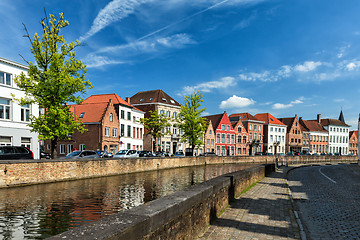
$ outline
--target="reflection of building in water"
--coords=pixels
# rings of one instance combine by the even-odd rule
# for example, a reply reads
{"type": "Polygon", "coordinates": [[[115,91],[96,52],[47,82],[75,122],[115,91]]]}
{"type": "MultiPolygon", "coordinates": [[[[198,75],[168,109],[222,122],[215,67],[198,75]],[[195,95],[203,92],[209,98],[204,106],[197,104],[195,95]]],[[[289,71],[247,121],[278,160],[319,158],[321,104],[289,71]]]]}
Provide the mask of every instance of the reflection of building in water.
{"type": "Polygon", "coordinates": [[[133,185],[125,185],[121,186],[119,191],[120,193],[119,201],[120,205],[120,209],[124,210],[128,209],[144,204],[145,193],[144,182],[142,181],[143,182],[136,183],[133,185]]]}

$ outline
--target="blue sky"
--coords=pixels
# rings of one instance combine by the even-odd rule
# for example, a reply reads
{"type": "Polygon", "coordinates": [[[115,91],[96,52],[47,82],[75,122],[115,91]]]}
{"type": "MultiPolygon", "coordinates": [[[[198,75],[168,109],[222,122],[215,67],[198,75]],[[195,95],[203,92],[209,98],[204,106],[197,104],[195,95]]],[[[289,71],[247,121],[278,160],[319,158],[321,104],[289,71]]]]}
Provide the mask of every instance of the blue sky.
{"type": "Polygon", "coordinates": [[[88,67],[87,79],[93,83],[94,87],[85,97],[92,94],[115,93],[124,98],[129,97],[139,91],[162,89],[181,103],[184,96],[198,90],[202,92],[207,114],[249,112],[253,114],[269,112],[276,117],[291,117],[297,114],[305,119],[316,119],[316,114],[321,113],[323,118],[338,118],[341,108],[347,123],[356,129],[359,111],[360,75],[360,0],[341,1],[309,0],[136,0],[1,0],[0,5],[0,15],[2,19],[0,41],[0,56],[17,62],[24,63],[19,54],[23,55],[27,60],[32,60],[29,41],[23,37],[24,33],[22,22],[26,24],[31,36],[36,32],[41,33],[40,19],[44,17],[44,6],[48,13],[57,14],[62,11],[70,24],[62,33],[67,41],[80,40],[85,45],[77,49],[77,55],[88,67]]]}

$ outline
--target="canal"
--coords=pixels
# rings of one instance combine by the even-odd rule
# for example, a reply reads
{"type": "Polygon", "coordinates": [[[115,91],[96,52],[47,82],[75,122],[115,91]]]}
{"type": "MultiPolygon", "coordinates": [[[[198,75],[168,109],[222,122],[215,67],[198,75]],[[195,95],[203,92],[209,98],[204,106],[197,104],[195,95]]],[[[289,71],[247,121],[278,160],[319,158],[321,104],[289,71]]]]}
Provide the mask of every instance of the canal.
{"type": "Polygon", "coordinates": [[[230,172],[236,171],[253,166],[242,164],[229,164],[225,165],[216,165],[198,166],[129,174],[64,182],[34,185],[4,189],[0,189],[0,240],[17,239],[43,239],[63,232],[75,227],[86,224],[112,214],[135,207],[190,186],[230,172]]]}

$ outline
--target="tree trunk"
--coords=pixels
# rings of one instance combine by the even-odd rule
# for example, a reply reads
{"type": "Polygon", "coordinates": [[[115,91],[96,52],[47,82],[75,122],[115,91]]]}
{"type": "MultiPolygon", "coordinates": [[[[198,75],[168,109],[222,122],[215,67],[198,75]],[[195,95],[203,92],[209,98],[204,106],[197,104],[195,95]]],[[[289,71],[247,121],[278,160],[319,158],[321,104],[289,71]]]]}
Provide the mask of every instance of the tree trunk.
{"type": "Polygon", "coordinates": [[[58,138],[56,136],[56,138],[51,140],[51,158],[53,159],[57,158],[57,142],[58,138]]]}

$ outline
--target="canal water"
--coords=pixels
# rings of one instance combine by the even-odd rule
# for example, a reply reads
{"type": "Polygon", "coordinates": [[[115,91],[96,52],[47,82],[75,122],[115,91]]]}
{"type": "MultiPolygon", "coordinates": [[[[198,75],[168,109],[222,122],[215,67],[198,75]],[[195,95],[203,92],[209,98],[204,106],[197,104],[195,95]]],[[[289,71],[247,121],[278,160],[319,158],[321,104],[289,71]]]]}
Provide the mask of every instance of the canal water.
{"type": "Polygon", "coordinates": [[[5,189],[0,189],[0,239],[43,239],[63,232],[75,227],[92,222],[106,216],[138,206],[150,201],[175,192],[187,187],[227,173],[250,167],[252,165],[238,165],[229,164],[225,165],[208,165],[147,172],[89,179],[55,183],[43,184],[5,189]]]}

